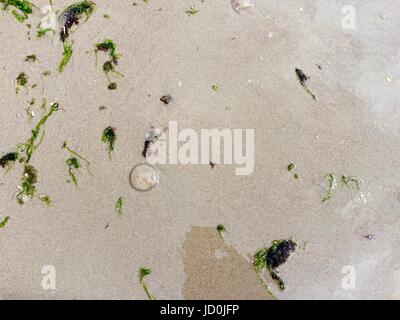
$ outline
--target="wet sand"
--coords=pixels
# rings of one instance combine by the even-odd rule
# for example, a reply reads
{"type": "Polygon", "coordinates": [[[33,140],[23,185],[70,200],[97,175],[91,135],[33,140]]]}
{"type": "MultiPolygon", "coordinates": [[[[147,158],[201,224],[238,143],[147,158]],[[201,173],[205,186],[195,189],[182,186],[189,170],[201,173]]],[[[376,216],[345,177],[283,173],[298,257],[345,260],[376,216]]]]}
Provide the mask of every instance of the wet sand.
{"type": "MultiPolygon", "coordinates": [[[[400,183],[399,167],[400,117],[398,102],[400,71],[398,38],[400,7],[395,1],[372,0],[356,1],[356,29],[342,29],[342,8],[349,1],[258,1],[251,13],[239,15],[233,11],[229,1],[181,1],[151,0],[147,3],[117,0],[98,0],[96,13],[72,34],[74,54],[63,74],[57,74],[56,68],[63,52],[58,36],[35,39],[34,30],[41,17],[32,17],[31,41],[26,28],[9,13],[0,12],[0,84],[1,88],[0,151],[7,152],[26,139],[41,115],[40,107],[35,105],[37,116],[30,122],[24,111],[31,97],[59,102],[62,109],[48,121],[44,140],[31,162],[39,171],[38,194],[49,194],[54,202],[50,208],[37,199],[19,207],[15,198],[21,175],[20,165],[0,177],[0,218],[10,215],[10,223],[0,231],[0,299],[146,299],[137,275],[139,267],[148,266],[153,273],[145,279],[151,291],[158,299],[269,299],[251,268],[251,257],[259,249],[277,239],[293,238],[300,244],[307,242],[306,250],[299,249],[280,270],[288,285],[283,293],[266,277],[279,299],[398,299],[400,287],[399,243],[400,183]],[[143,162],[141,154],[146,133],[151,126],[166,127],[171,120],[177,121],[179,129],[226,128],[255,129],[255,170],[251,176],[236,176],[233,165],[158,165],[160,184],[148,193],[136,192],[129,184],[129,173],[135,164],[143,162]],[[116,91],[107,90],[108,83],[100,67],[95,66],[94,44],[108,38],[114,39],[122,56],[118,68],[125,75],[116,91]],[[329,203],[323,203],[327,173],[362,177],[365,201],[339,185],[329,203]],[[79,174],[80,190],[68,183],[67,153],[60,148],[65,140],[91,162],[92,176],[83,169],[79,174]],[[101,139],[102,130],[110,125],[116,128],[118,137],[111,162],[101,139]],[[56,268],[56,290],[43,290],[41,270],[47,264],[56,268]],[[300,85],[294,68],[301,68],[310,77],[309,84],[319,100],[313,101],[300,85]],[[356,272],[356,288],[347,291],[342,288],[344,266],[352,266],[356,272]],[[15,77],[24,71],[36,88],[15,94],[15,77]],[[119,196],[125,197],[125,213],[121,218],[116,215],[114,207],[119,196]],[[221,222],[230,230],[221,241],[214,229],[221,222]],[[158,99],[166,93],[174,98],[168,108],[158,99]],[[296,163],[297,181],[287,170],[287,164],[296,163]],[[28,54],[36,54],[41,63],[23,62],[28,54]],[[200,12],[190,17],[184,12],[193,4],[200,12]],[[45,70],[53,71],[50,77],[39,76],[45,70]],[[214,84],[219,85],[218,93],[211,89],[214,84]]],[[[72,1],[55,1],[56,8],[62,9],[72,1]]],[[[39,8],[48,2],[36,0],[39,8]]]]}

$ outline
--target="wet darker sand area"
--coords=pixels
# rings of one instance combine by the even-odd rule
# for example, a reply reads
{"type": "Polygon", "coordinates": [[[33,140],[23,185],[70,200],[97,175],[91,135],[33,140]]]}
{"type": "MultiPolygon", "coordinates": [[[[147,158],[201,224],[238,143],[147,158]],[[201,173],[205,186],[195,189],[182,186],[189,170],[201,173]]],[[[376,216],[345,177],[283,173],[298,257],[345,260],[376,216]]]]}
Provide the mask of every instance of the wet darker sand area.
{"type": "Polygon", "coordinates": [[[182,292],[185,299],[272,299],[272,297],[267,293],[258,279],[253,269],[251,262],[246,260],[243,256],[238,253],[234,247],[226,243],[218,234],[215,228],[194,226],[186,233],[186,239],[183,245],[183,254],[184,270],[187,276],[182,292]]]}

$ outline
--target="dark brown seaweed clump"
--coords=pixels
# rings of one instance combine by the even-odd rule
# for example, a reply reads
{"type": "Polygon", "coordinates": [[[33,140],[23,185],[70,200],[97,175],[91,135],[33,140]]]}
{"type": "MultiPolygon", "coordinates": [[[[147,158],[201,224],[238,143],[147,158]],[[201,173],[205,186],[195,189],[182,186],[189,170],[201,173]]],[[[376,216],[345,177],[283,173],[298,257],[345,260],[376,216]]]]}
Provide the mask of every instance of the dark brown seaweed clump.
{"type": "Polygon", "coordinates": [[[72,42],[68,43],[67,39],[70,35],[71,29],[74,25],[78,25],[83,17],[86,16],[86,22],[95,10],[96,5],[93,1],[85,1],[80,2],[76,3],[69,6],[61,13],[58,19],[61,26],[60,39],[63,43],[63,56],[61,61],[58,66],[58,70],[61,74],[69,62],[72,56],[73,52],[72,42]]]}
{"type": "Polygon", "coordinates": [[[309,77],[305,75],[303,71],[300,69],[296,68],[295,71],[302,86],[305,86],[306,85],[306,81],[310,78],[309,77]]]}
{"type": "Polygon", "coordinates": [[[274,242],[272,247],[269,248],[267,255],[267,266],[274,269],[278,268],[281,264],[285,263],[291,254],[295,251],[297,244],[291,240],[279,240],[281,241],[274,242]]]}
{"type": "Polygon", "coordinates": [[[114,41],[110,39],[107,39],[102,42],[95,45],[96,63],[97,66],[98,52],[108,53],[109,57],[109,60],[105,61],[103,65],[103,70],[109,82],[108,89],[111,90],[116,90],[118,87],[117,83],[111,81],[110,74],[119,75],[117,76],[123,77],[123,75],[115,69],[118,64],[120,55],[117,51],[117,46],[114,41]]]}
{"type": "Polygon", "coordinates": [[[307,85],[307,81],[308,81],[310,77],[305,74],[301,69],[297,68],[296,67],[295,71],[300,83],[309,95],[316,101],[317,99],[316,95],[309,89],[307,85]]]}
{"type": "Polygon", "coordinates": [[[108,85],[108,90],[112,91],[117,89],[118,87],[117,83],[113,82],[108,85]]]}
{"type": "Polygon", "coordinates": [[[255,259],[253,263],[254,267],[257,272],[261,272],[265,268],[270,272],[272,279],[276,280],[281,290],[285,288],[286,284],[281,277],[278,269],[280,265],[286,262],[292,253],[296,250],[297,244],[292,240],[274,240],[270,248],[265,248],[257,252],[254,257],[255,259]]]}
{"type": "Polygon", "coordinates": [[[94,2],[90,1],[83,1],[71,5],[66,8],[61,14],[59,18],[62,24],[62,28],[60,34],[60,38],[63,43],[69,36],[71,28],[75,25],[79,25],[80,19],[84,16],[86,16],[86,22],[94,11],[96,6],[94,2]]]}
{"type": "Polygon", "coordinates": [[[114,41],[110,39],[107,39],[102,42],[95,45],[95,53],[97,54],[99,51],[104,52],[109,54],[110,60],[113,64],[118,65],[118,60],[121,55],[117,53],[117,46],[114,41]]]}
{"type": "Polygon", "coordinates": [[[20,155],[16,152],[12,152],[7,154],[6,154],[0,158],[0,165],[3,169],[4,168],[10,164],[10,163],[14,162],[18,159],[18,155],[20,155]]]}
{"type": "Polygon", "coordinates": [[[29,80],[28,81],[28,76],[23,72],[22,72],[17,76],[16,81],[16,93],[18,94],[19,91],[21,87],[27,88],[29,80]]]}

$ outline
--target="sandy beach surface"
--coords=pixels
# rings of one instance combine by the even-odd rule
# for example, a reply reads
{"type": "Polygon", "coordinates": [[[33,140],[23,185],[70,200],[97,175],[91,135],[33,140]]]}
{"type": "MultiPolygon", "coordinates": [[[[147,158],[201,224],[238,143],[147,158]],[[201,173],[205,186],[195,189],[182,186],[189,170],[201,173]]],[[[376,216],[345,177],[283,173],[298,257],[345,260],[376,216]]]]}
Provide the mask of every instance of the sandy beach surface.
{"type": "MultiPolygon", "coordinates": [[[[56,72],[63,50],[58,34],[36,38],[36,28],[42,17],[40,9],[21,25],[9,11],[0,11],[0,153],[5,154],[30,137],[31,131],[43,115],[40,105],[43,99],[59,103],[60,109],[47,120],[44,139],[30,161],[38,171],[37,197],[21,206],[15,201],[24,165],[17,163],[10,170],[0,169],[0,220],[9,215],[9,221],[0,231],[0,299],[147,299],[138,279],[139,267],[149,267],[152,273],[145,280],[156,299],[271,299],[252,268],[253,254],[277,239],[296,239],[298,249],[279,270],[288,285],[282,292],[266,272],[264,277],[278,299],[400,299],[400,254],[397,249],[400,241],[400,114],[398,100],[400,89],[400,4],[394,0],[333,1],[319,0],[257,0],[253,9],[240,14],[233,10],[229,0],[152,0],[146,1],[96,0],[96,11],[70,35],[74,53],[63,73],[56,72]],[[146,134],[151,126],[164,128],[176,120],[179,129],[254,129],[254,173],[238,177],[234,165],[156,165],[161,182],[149,192],[136,192],[129,183],[129,175],[134,165],[146,161],[141,155],[146,134]],[[117,68],[125,77],[113,77],[119,88],[110,92],[101,64],[96,66],[94,44],[112,38],[121,54],[117,68]],[[90,174],[84,166],[78,171],[79,189],[68,181],[68,152],[61,148],[64,141],[90,161],[90,174]],[[116,128],[117,138],[111,161],[101,140],[103,129],[109,126],[116,128]],[[341,175],[359,177],[364,182],[360,190],[352,191],[341,183],[341,175]],[[306,82],[318,98],[315,102],[300,84],[295,72],[298,67],[311,78],[306,82]],[[322,202],[328,186],[326,176],[331,173],[338,179],[331,200],[322,202]],[[347,28],[343,7],[349,5],[355,9],[355,28],[347,28]],[[55,289],[42,286],[49,265],[56,271],[55,289]],[[29,87],[16,92],[16,78],[22,71],[29,77],[29,87]],[[123,215],[116,215],[115,204],[121,195],[124,199],[123,215]],[[32,98],[36,99],[33,119],[28,118],[26,110],[32,98]],[[49,206],[38,199],[40,195],[50,195],[53,203],[49,206]],[[215,229],[221,223],[228,230],[221,239],[215,229]],[[160,99],[164,94],[174,98],[167,107],[160,99]],[[25,56],[37,55],[39,62],[25,62],[25,56]],[[199,11],[192,15],[186,13],[191,5],[199,11]],[[296,164],[295,171],[288,172],[287,165],[296,164]]],[[[54,0],[54,7],[60,11],[74,1],[54,0]]],[[[44,0],[33,0],[38,9],[49,3],[44,0]]],[[[107,56],[99,52],[99,62],[107,56]]]]}

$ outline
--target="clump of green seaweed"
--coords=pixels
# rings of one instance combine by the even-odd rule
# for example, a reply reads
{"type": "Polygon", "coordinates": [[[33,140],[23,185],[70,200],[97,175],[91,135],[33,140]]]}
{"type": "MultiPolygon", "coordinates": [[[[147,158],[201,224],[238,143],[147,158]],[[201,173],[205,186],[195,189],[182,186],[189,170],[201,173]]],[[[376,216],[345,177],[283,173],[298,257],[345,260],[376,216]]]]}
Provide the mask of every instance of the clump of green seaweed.
{"type": "Polygon", "coordinates": [[[51,206],[52,202],[52,201],[49,195],[42,195],[40,196],[39,197],[39,198],[41,201],[49,206],[51,206]]]}
{"type": "Polygon", "coordinates": [[[63,57],[61,61],[58,66],[59,73],[62,73],[70,60],[72,56],[73,52],[72,43],[68,43],[67,39],[70,37],[71,29],[74,25],[78,25],[83,17],[86,17],[85,21],[87,21],[89,18],[95,11],[96,5],[93,1],[82,1],[69,6],[61,12],[58,19],[61,26],[60,39],[63,43],[63,57]]]}
{"type": "Polygon", "coordinates": [[[0,221],[0,228],[4,228],[8,223],[10,218],[11,217],[7,216],[5,218],[0,221]]]}
{"type": "Polygon", "coordinates": [[[309,95],[316,101],[317,99],[316,95],[310,90],[307,84],[308,79],[311,78],[304,74],[304,73],[301,69],[297,68],[296,67],[295,71],[298,78],[300,82],[300,83],[309,95]]]}
{"type": "Polygon", "coordinates": [[[118,85],[110,80],[110,74],[114,74],[123,77],[123,74],[122,74],[116,70],[116,66],[118,65],[118,61],[121,55],[117,53],[117,46],[114,41],[110,39],[106,39],[106,40],[102,42],[95,45],[96,65],[98,61],[98,52],[103,52],[108,53],[109,59],[103,63],[103,71],[107,78],[109,82],[108,89],[111,90],[116,90],[118,85]]]}
{"type": "Polygon", "coordinates": [[[75,151],[68,146],[66,141],[62,144],[62,149],[64,149],[68,151],[72,156],[68,159],[67,158],[66,163],[68,167],[68,172],[71,178],[71,182],[77,187],[78,187],[78,180],[76,176],[76,171],[78,171],[81,167],[80,161],[78,160],[84,160],[82,161],[86,162],[88,171],[90,172],[89,168],[90,162],[85,158],[75,151]]]}
{"type": "Polygon", "coordinates": [[[17,146],[19,153],[25,153],[25,157],[20,159],[20,162],[24,163],[24,168],[20,186],[19,187],[20,190],[16,196],[18,204],[22,205],[28,200],[36,197],[36,184],[38,180],[38,172],[35,167],[30,164],[31,159],[33,154],[38,148],[44,139],[45,131],[43,128],[45,125],[49,117],[55,112],[59,110],[59,106],[58,103],[53,103],[48,113],[44,115],[42,119],[38,122],[34,129],[31,130],[31,136],[28,141],[17,146]]]}
{"type": "Polygon", "coordinates": [[[110,160],[112,158],[111,155],[114,150],[115,146],[115,143],[117,138],[115,130],[113,127],[109,126],[103,130],[102,137],[101,141],[107,145],[107,149],[109,156],[110,160]]]}
{"type": "Polygon", "coordinates": [[[109,39],[106,39],[106,40],[100,43],[97,43],[95,46],[95,50],[96,56],[99,51],[108,53],[111,61],[112,61],[116,64],[118,64],[118,60],[121,55],[117,53],[117,47],[113,40],[109,39]]]}
{"type": "Polygon", "coordinates": [[[25,87],[23,88],[27,89],[28,81],[29,83],[28,77],[24,72],[20,72],[16,79],[16,93],[18,94],[19,90],[20,92],[21,87],[25,87]]]}
{"type": "Polygon", "coordinates": [[[27,55],[24,61],[26,62],[30,62],[34,63],[35,62],[39,62],[39,60],[38,60],[36,55],[32,54],[31,55],[27,55]]]}
{"type": "Polygon", "coordinates": [[[76,178],[75,171],[77,171],[81,166],[78,159],[76,157],[72,157],[68,159],[67,158],[66,162],[68,166],[68,171],[71,178],[71,182],[77,187],[78,187],[78,179],[76,178]]]}
{"type": "Polygon", "coordinates": [[[216,228],[217,231],[221,239],[222,238],[223,238],[224,233],[228,231],[227,230],[226,227],[222,224],[218,224],[216,228]]]}
{"type": "Polygon", "coordinates": [[[115,90],[119,87],[118,86],[117,83],[113,82],[109,84],[108,87],[108,88],[110,91],[115,90]]]}
{"type": "Polygon", "coordinates": [[[147,276],[151,274],[151,270],[150,269],[145,267],[141,267],[139,270],[139,280],[141,285],[147,296],[149,300],[156,300],[155,298],[150,292],[144,280],[146,276],[147,276]]]}
{"type": "Polygon", "coordinates": [[[45,28],[47,29],[38,29],[37,32],[37,38],[41,38],[45,36],[48,33],[55,33],[54,30],[50,28],[45,28]]]}
{"type": "MultiPolygon", "coordinates": [[[[296,165],[294,163],[290,163],[287,167],[288,172],[291,172],[296,169],[296,165]]],[[[300,179],[300,178],[299,174],[295,172],[293,175],[294,179],[300,179]]]]}
{"type": "Polygon", "coordinates": [[[24,0],[0,0],[0,1],[3,5],[3,10],[7,11],[9,7],[14,7],[11,12],[16,19],[21,23],[22,23],[29,18],[29,15],[31,15],[36,7],[34,4],[28,1],[24,0]]]}
{"type": "Polygon", "coordinates": [[[33,199],[36,195],[36,184],[38,181],[38,171],[31,165],[25,164],[22,178],[21,182],[21,186],[19,186],[20,190],[16,197],[19,204],[22,205],[28,200],[33,199]]]}
{"type": "Polygon", "coordinates": [[[278,269],[280,265],[286,262],[290,256],[296,249],[297,245],[298,244],[291,239],[289,240],[275,240],[272,242],[272,246],[264,248],[258,251],[254,256],[253,266],[263,284],[268,292],[272,294],[272,292],[268,285],[263,278],[261,274],[264,269],[268,270],[272,278],[277,282],[279,287],[282,291],[287,286],[281,277],[278,269]]]}
{"type": "Polygon", "coordinates": [[[117,200],[116,204],[115,205],[115,210],[117,214],[117,215],[121,217],[122,216],[124,212],[123,208],[124,204],[124,199],[121,195],[117,200]]]}

